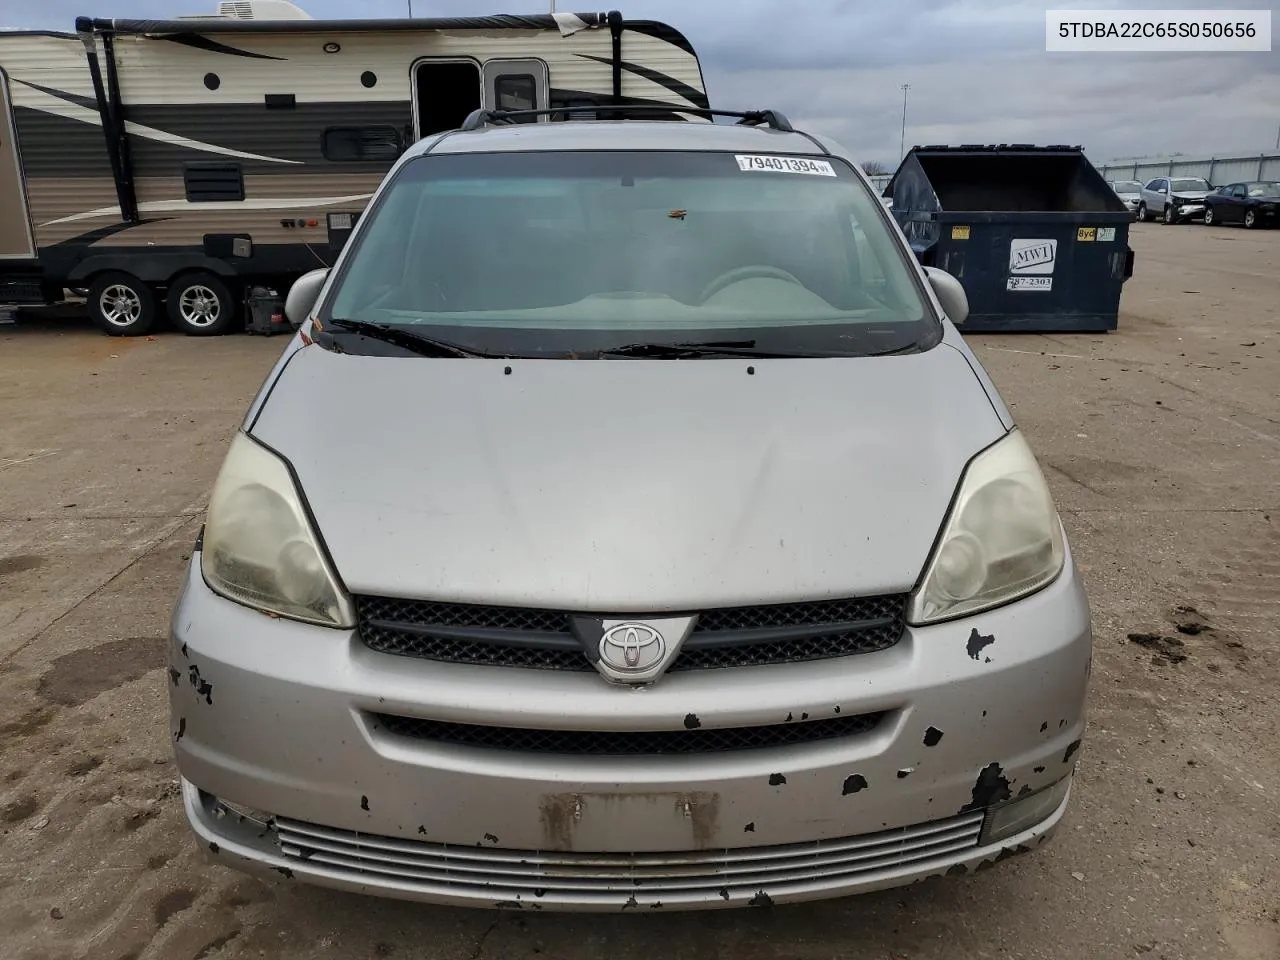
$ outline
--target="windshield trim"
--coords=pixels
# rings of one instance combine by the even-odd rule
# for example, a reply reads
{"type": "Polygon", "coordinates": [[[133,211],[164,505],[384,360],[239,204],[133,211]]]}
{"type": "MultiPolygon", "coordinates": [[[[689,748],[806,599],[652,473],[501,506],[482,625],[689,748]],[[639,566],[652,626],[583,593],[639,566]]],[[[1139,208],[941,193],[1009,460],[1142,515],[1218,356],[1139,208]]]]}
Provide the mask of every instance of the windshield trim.
{"type": "MultiPolygon", "coordinates": [[[[510,149],[477,151],[470,153],[433,154],[430,149],[423,153],[406,159],[390,171],[361,215],[330,273],[324,288],[323,297],[316,305],[312,315],[323,322],[331,316],[331,307],[373,223],[386,205],[389,194],[409,169],[438,157],[457,158],[461,156],[525,156],[529,155],[607,153],[639,155],[654,154],[737,155],[741,149],[712,150],[662,147],[615,149],[593,148],[566,149],[510,149]]],[[[896,222],[861,169],[843,156],[825,151],[820,143],[815,142],[815,150],[810,152],[778,151],[783,156],[838,162],[851,172],[857,185],[871,201],[895,251],[920,301],[922,309],[921,322],[928,327],[914,342],[920,353],[930,350],[942,342],[945,336],[942,316],[935,304],[932,290],[914,253],[901,235],[896,222]]]]}

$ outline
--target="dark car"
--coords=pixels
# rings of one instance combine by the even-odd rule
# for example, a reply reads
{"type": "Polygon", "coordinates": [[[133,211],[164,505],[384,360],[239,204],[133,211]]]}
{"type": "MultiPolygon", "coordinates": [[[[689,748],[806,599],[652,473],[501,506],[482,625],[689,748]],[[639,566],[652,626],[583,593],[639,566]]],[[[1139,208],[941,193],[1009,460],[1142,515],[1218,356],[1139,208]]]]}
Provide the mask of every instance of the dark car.
{"type": "Polygon", "coordinates": [[[1247,228],[1277,225],[1280,221],[1280,182],[1270,181],[1253,181],[1236,183],[1223,186],[1205,198],[1204,221],[1206,225],[1241,223],[1247,228]]]}

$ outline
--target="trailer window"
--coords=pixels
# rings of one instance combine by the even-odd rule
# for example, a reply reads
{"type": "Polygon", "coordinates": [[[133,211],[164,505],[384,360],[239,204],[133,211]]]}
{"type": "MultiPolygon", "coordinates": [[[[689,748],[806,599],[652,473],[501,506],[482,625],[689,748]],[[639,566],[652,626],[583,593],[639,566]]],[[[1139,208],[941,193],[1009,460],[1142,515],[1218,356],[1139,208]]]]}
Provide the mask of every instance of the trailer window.
{"type": "Polygon", "coordinates": [[[327,127],[322,134],[322,153],[326,160],[333,162],[388,161],[398,158],[403,149],[399,132],[392,126],[371,126],[367,127],[327,127]]]}
{"type": "MultiPolygon", "coordinates": [[[[532,75],[509,75],[498,76],[494,82],[495,97],[497,109],[514,111],[521,110],[533,110],[537,108],[536,89],[536,81],[532,75]]],[[[514,122],[534,122],[538,118],[531,116],[518,119],[514,122]]]]}

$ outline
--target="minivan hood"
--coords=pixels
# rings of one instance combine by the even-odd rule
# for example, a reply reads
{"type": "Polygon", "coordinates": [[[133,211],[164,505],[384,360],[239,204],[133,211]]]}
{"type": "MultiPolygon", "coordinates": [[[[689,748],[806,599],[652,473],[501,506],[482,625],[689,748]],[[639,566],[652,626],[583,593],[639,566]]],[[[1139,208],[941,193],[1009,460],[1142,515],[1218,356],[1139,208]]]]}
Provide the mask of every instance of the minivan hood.
{"type": "Polygon", "coordinates": [[[613,613],[667,611],[909,591],[922,571],[967,460],[1004,434],[1004,427],[965,357],[945,343],[923,353],[883,358],[766,360],[734,360],[513,360],[397,358],[334,354],[318,346],[303,347],[286,365],[250,432],[290,461],[341,579],[352,593],[613,613]]]}

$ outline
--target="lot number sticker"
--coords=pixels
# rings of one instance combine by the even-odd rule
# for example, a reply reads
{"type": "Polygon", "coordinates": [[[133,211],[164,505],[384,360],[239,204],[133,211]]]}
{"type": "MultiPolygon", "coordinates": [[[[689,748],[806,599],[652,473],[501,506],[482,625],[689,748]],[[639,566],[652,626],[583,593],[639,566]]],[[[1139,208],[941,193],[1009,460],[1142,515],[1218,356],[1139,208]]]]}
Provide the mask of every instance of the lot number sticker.
{"type": "Polygon", "coordinates": [[[1097,227],[1078,227],[1077,240],[1081,242],[1094,242],[1097,236],[1097,227]]]}
{"type": "Polygon", "coordinates": [[[1012,291],[1048,291],[1052,289],[1053,277],[1020,276],[1008,277],[1007,290],[1012,291]]]}
{"type": "Polygon", "coordinates": [[[836,174],[830,162],[800,157],[788,157],[753,155],[735,155],[740,171],[747,172],[774,172],[835,177],[836,174]]]}
{"type": "Polygon", "coordinates": [[[1055,268],[1057,239],[1012,239],[1010,249],[1009,270],[1012,275],[1051,275],[1055,268]]]}

